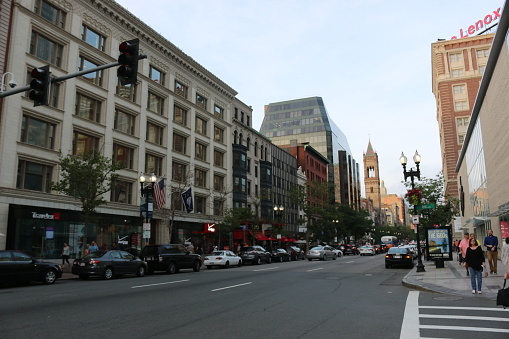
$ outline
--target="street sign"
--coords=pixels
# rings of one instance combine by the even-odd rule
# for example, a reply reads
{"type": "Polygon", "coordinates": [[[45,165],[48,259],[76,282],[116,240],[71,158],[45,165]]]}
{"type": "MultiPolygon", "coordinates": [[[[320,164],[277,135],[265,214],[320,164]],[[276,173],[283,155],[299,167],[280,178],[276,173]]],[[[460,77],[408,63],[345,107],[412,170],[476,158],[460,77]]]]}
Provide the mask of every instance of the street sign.
{"type": "Polygon", "coordinates": [[[417,210],[430,209],[434,209],[435,207],[435,205],[433,204],[425,204],[421,205],[417,205],[417,210]]]}
{"type": "Polygon", "coordinates": [[[151,223],[143,223],[143,231],[150,231],[151,229],[151,223]]]}
{"type": "Polygon", "coordinates": [[[143,237],[147,239],[151,238],[150,237],[150,231],[143,231],[143,237]]]}
{"type": "Polygon", "coordinates": [[[419,217],[418,215],[414,215],[413,217],[412,215],[412,223],[415,224],[419,224],[419,217]]]}

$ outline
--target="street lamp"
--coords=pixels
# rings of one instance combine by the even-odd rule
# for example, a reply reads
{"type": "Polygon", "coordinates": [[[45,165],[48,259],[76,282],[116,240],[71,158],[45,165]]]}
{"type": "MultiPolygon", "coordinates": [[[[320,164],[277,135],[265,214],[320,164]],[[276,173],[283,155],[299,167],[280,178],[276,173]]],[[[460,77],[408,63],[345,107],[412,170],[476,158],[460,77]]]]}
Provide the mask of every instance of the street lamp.
{"type": "MultiPolygon", "coordinates": [[[[153,172],[150,177],[148,177],[142,174],[139,178],[140,183],[141,187],[141,193],[145,198],[145,218],[147,224],[149,221],[149,198],[151,193],[153,196],[154,184],[157,180],[157,178],[153,172]],[[148,178],[149,182],[146,182],[148,178]]],[[[151,213],[153,210],[153,206],[150,211],[151,213]]]]}
{"type": "MultiPolygon", "coordinates": [[[[415,188],[414,177],[417,177],[420,181],[420,171],[419,166],[421,161],[421,157],[416,150],[416,151],[413,157],[413,160],[416,165],[416,170],[411,169],[407,171],[406,168],[407,161],[407,157],[402,153],[400,158],[400,162],[403,167],[404,171],[403,170],[405,181],[409,176],[411,179],[411,186],[413,191],[415,188]]],[[[416,228],[416,237],[417,243],[418,257],[417,272],[425,272],[425,267],[422,262],[421,255],[421,247],[420,240],[419,231],[418,227],[419,223],[414,223],[416,228]]],[[[414,216],[418,215],[417,214],[417,204],[414,204],[414,216]]]]}
{"type": "Polygon", "coordinates": [[[276,217],[279,225],[278,228],[278,232],[280,232],[281,228],[281,218],[284,210],[284,206],[280,205],[280,206],[275,205],[273,209],[274,209],[274,213],[275,219],[276,217]]]}
{"type": "Polygon", "coordinates": [[[339,224],[339,220],[336,219],[332,220],[332,221],[334,225],[335,233],[335,237],[334,242],[336,243],[338,242],[338,238],[337,229],[339,224]]]}

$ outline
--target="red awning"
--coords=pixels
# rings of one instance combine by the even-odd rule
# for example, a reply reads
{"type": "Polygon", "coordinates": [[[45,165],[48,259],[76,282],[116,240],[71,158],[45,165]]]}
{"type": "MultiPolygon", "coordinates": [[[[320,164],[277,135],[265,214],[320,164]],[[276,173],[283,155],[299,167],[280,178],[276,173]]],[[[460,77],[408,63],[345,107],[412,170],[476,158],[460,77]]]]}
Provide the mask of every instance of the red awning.
{"type": "Polygon", "coordinates": [[[291,242],[296,242],[297,240],[293,238],[290,238],[286,241],[291,242]]]}
{"type": "Polygon", "coordinates": [[[260,232],[256,234],[256,240],[259,241],[263,241],[272,240],[269,238],[264,234],[260,232]]]}

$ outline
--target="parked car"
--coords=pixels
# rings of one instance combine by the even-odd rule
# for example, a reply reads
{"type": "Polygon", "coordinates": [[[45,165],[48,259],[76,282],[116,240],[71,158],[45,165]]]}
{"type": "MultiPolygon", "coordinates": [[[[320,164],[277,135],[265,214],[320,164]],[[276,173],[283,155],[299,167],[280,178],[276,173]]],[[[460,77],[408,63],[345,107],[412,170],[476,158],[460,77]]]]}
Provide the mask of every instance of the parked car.
{"type": "Polygon", "coordinates": [[[408,245],[402,245],[397,247],[402,248],[406,248],[410,249],[410,250],[412,254],[414,259],[416,259],[418,255],[417,251],[417,247],[416,246],[408,245]]]}
{"type": "Polygon", "coordinates": [[[7,250],[0,251],[0,282],[5,283],[10,283],[27,284],[33,281],[43,282],[45,284],[52,284],[62,276],[62,268],[57,264],[38,260],[31,256],[23,252],[7,250]]]}
{"type": "Polygon", "coordinates": [[[388,251],[385,257],[385,268],[389,268],[395,266],[402,266],[410,268],[414,267],[414,258],[412,253],[410,249],[405,247],[391,247],[388,251]]]}
{"type": "Polygon", "coordinates": [[[342,249],[341,251],[339,248],[336,248],[331,246],[333,251],[336,255],[336,257],[342,257],[343,255],[342,249]]]}
{"type": "Polygon", "coordinates": [[[170,274],[178,273],[182,269],[193,269],[194,272],[199,272],[202,264],[201,256],[197,254],[193,254],[188,251],[184,245],[180,244],[158,244],[154,245],[148,245],[144,247],[140,254],[140,258],[146,262],[148,266],[148,273],[152,274],[156,271],[164,271],[170,274]]]}
{"type": "Polygon", "coordinates": [[[344,244],[346,245],[340,245],[340,250],[342,250],[343,254],[346,255],[355,255],[359,254],[357,247],[354,245],[348,244],[344,244]]]}
{"type": "Polygon", "coordinates": [[[336,261],[337,256],[334,252],[332,247],[328,246],[316,246],[312,248],[311,248],[307,254],[307,257],[309,261],[316,259],[323,260],[327,260],[331,258],[336,261]]]}
{"type": "Polygon", "coordinates": [[[147,271],[147,264],[142,260],[127,252],[118,250],[114,250],[108,251],[100,250],[89,254],[80,259],[75,259],[72,266],[72,274],[77,275],[83,280],[87,279],[91,276],[99,276],[107,280],[127,274],[133,274],[139,277],[143,277],[147,271]]]}
{"type": "Polygon", "coordinates": [[[291,256],[286,250],[282,249],[273,249],[271,252],[271,260],[272,262],[276,262],[291,261],[291,256]]]}
{"type": "Polygon", "coordinates": [[[375,250],[375,254],[380,254],[382,252],[381,247],[380,245],[373,245],[373,247],[375,250]]]}
{"type": "Polygon", "coordinates": [[[225,268],[229,268],[231,266],[235,266],[242,267],[242,259],[231,251],[227,250],[221,251],[215,251],[209,254],[204,257],[204,264],[209,270],[214,266],[221,266],[225,268]]]}
{"type": "Polygon", "coordinates": [[[259,265],[263,262],[268,263],[272,262],[271,254],[262,247],[260,246],[245,246],[241,247],[239,255],[242,259],[243,263],[251,262],[250,263],[259,265]]]}
{"type": "Polygon", "coordinates": [[[294,246],[290,246],[286,248],[286,250],[291,256],[291,260],[295,261],[300,259],[304,260],[305,258],[305,252],[298,247],[294,246]]]}
{"type": "Polygon", "coordinates": [[[368,255],[374,256],[376,253],[376,252],[373,246],[368,246],[367,244],[366,246],[362,246],[359,248],[359,252],[361,256],[368,255]]]}

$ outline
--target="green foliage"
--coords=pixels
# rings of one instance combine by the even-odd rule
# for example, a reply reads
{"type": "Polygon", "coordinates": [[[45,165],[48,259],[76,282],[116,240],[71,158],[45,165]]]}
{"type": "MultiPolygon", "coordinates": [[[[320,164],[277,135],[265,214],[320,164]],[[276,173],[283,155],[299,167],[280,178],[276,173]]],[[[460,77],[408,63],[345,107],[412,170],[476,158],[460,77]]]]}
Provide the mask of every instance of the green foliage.
{"type": "Polygon", "coordinates": [[[225,231],[230,232],[241,227],[241,225],[248,224],[258,225],[258,219],[256,215],[248,208],[233,208],[226,211],[224,217],[223,221],[217,224],[216,228],[221,231],[225,231]]]}

